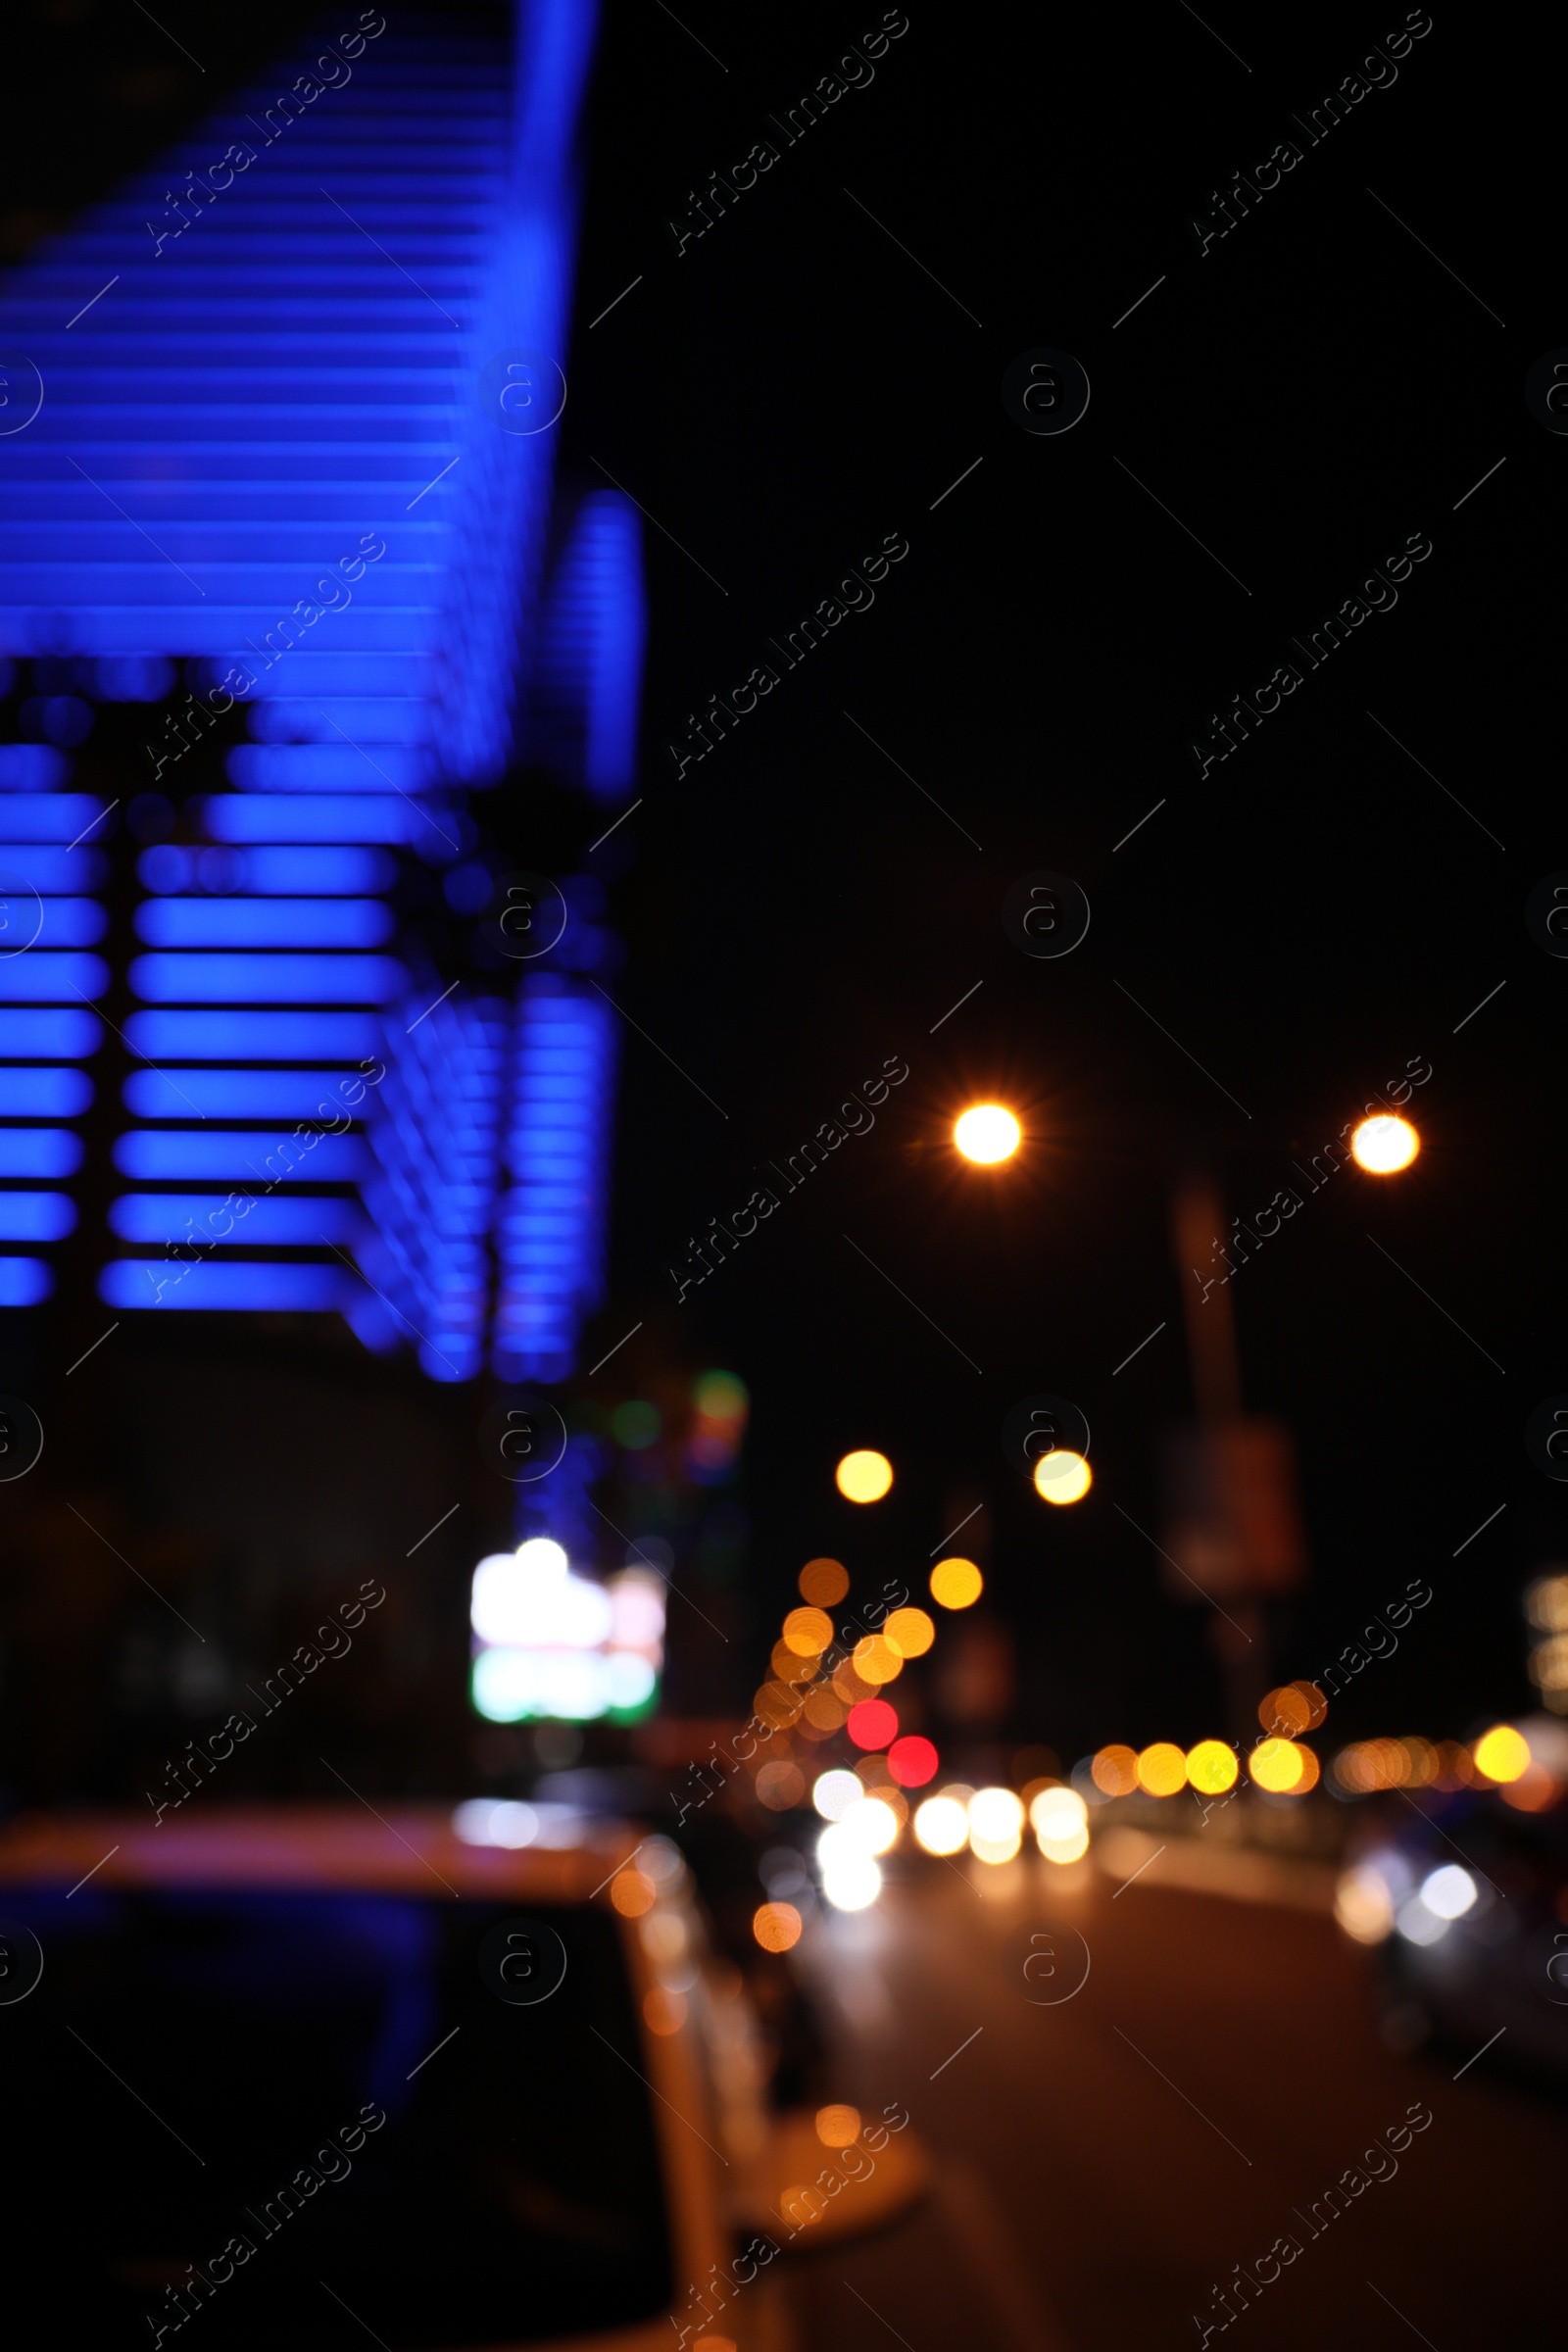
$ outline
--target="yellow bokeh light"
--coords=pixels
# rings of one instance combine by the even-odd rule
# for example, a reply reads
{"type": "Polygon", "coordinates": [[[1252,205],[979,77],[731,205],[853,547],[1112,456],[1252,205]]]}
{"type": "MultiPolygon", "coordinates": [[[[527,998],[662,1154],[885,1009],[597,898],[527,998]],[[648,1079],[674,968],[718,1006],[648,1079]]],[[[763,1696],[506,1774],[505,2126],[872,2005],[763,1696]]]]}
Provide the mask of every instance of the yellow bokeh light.
{"type": "Polygon", "coordinates": [[[1420,1138],[1409,1121],[1393,1114],[1378,1114],[1362,1120],[1351,1136],[1351,1152],[1358,1165],[1367,1172],[1381,1174],[1397,1172],[1410,1164],[1420,1150],[1420,1138]]]}
{"type": "Polygon", "coordinates": [[[763,1950],[773,1953],[781,1953],[792,1948],[801,1936],[803,1923],[799,1911],[791,1904],[784,1902],[769,1902],[758,1907],[752,1925],[755,1939],[763,1950]]]}
{"type": "Polygon", "coordinates": [[[1522,1736],[1509,1725],[1496,1725],[1474,1743],[1471,1752],[1477,1768],[1494,1784],[1505,1785],[1521,1779],[1532,1762],[1530,1747],[1522,1736]]]}
{"type": "Polygon", "coordinates": [[[831,1608],[845,1597],[849,1590],[850,1578],[842,1563],[830,1557],[820,1556],[808,1562],[799,1575],[798,1586],[804,1601],[820,1608],[831,1608]]]}
{"type": "Polygon", "coordinates": [[[922,1849],[934,1855],[950,1856],[962,1849],[968,1838],[968,1822],[964,1805],[954,1796],[940,1794],[923,1801],[915,1811],[913,1822],[914,1835],[922,1849]]]}
{"type": "Polygon", "coordinates": [[[1206,1794],[1222,1793],[1236,1784],[1239,1769],[1236,1753],[1229,1745],[1217,1740],[1200,1740],[1186,1757],[1187,1779],[1194,1789],[1206,1794]]]}
{"type": "Polygon", "coordinates": [[[1014,1115],[999,1104],[981,1104],[968,1109],[956,1120],[954,1131],[955,1142],[961,1154],[974,1163],[986,1165],[996,1164],[1009,1158],[1017,1150],[1021,1140],[1021,1129],[1014,1115]]]}
{"type": "Polygon", "coordinates": [[[1148,1746],[1138,1755],[1136,1768],[1138,1783],[1147,1793],[1161,1797],[1173,1795],[1187,1785],[1187,1759],[1183,1750],[1171,1742],[1161,1741],[1148,1746]]]}
{"type": "Polygon", "coordinates": [[[975,1562],[957,1555],[941,1560],[930,1573],[929,1586],[932,1596],[940,1606],[953,1610],[966,1608],[978,1599],[983,1589],[983,1577],[975,1562]]]}
{"type": "Polygon", "coordinates": [[[1131,1794],[1138,1786],[1138,1753],[1126,1745],[1114,1743],[1099,1750],[1091,1762],[1091,1776],[1097,1788],[1108,1798],[1131,1794]]]}
{"type": "Polygon", "coordinates": [[[1254,1746],[1249,1759],[1249,1770],[1251,1778],[1260,1788],[1273,1793],[1287,1793],[1298,1791],[1305,1777],[1305,1751],[1289,1739],[1267,1738],[1254,1746]]]}
{"type": "Polygon", "coordinates": [[[882,1635],[866,1636],[856,1644],[852,1659],[854,1669],[863,1682],[879,1687],[896,1679],[903,1669],[904,1658],[882,1635]]]}
{"type": "Polygon", "coordinates": [[[828,1648],[833,1637],[832,1621],[821,1608],[805,1606],[790,1611],[783,1622],[783,1642],[790,1650],[801,1658],[817,1658],[828,1648]]]}
{"type": "Polygon", "coordinates": [[[1075,1501],[1088,1492],[1092,1483],[1092,1474],[1087,1460],[1075,1451],[1065,1448],[1054,1448],[1036,1461],[1033,1477],[1036,1490],[1045,1500],[1059,1505],[1075,1501]]]}
{"type": "Polygon", "coordinates": [[[858,2111],[853,2106],[846,2104],[831,2104],[818,2109],[815,2116],[815,2134],[823,2145],[832,2148],[852,2146],[859,2135],[861,2121],[858,2111]]]}
{"type": "Polygon", "coordinates": [[[886,1456],[873,1449],[861,1449],[850,1452],[840,1460],[835,1471],[835,1482],[841,1494],[854,1502],[867,1504],[882,1498],[892,1489],[893,1469],[886,1456]]]}
{"type": "Polygon", "coordinates": [[[935,1638],[935,1626],[929,1615],[919,1607],[906,1606],[893,1611],[882,1628],[884,1638],[900,1656],[906,1659],[921,1656],[930,1649],[935,1638]]]}

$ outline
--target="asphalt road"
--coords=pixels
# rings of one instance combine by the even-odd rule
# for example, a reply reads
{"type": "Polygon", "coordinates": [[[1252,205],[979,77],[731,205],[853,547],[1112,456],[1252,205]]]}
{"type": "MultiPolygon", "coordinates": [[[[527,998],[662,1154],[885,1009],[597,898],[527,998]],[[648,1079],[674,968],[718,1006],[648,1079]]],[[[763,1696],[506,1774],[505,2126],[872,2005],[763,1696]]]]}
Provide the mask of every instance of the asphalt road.
{"type": "Polygon", "coordinates": [[[900,2341],[911,2352],[983,2344],[1007,2352],[1127,2352],[1128,2346],[1198,2345],[1214,2287],[1289,2232],[1302,2249],[1213,2340],[1291,2352],[1429,2345],[1436,2352],[1561,2340],[1560,2206],[1568,2169],[1568,2106],[1477,2063],[1455,2081],[1464,2053],[1396,2057],[1379,2041],[1364,1956],[1346,1942],[1322,1909],[1228,1899],[1161,1885],[1154,1871],[1123,1888],[1087,1863],[1064,1871],[1030,1858],[1001,1869],[909,1861],[871,1912],[822,1918],[801,1949],[838,2053],[843,2091],[865,2111],[901,2101],[936,2156],[936,2190],[919,2211],[874,2239],[792,2258],[789,2276],[803,2341],[813,2352],[863,2352],[900,2341]],[[1342,2213],[1310,2234],[1312,2202],[1413,2106],[1433,2120],[1342,2213]]]}

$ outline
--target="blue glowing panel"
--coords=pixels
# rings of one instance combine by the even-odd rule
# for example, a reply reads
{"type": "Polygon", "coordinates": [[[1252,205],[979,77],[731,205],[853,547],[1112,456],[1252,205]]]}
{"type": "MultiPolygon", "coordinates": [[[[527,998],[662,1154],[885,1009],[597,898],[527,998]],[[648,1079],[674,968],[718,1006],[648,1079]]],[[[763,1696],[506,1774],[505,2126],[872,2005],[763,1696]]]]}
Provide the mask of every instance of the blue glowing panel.
{"type": "MultiPolygon", "coordinates": [[[[48,949],[92,947],[102,940],[109,928],[108,911],[95,900],[76,897],[40,898],[33,906],[32,918],[37,924],[34,947],[48,949]]],[[[71,880],[79,886],[86,878],[82,873],[74,873],[71,880]]],[[[0,879],[0,892],[6,888],[5,881],[0,879]]]]}
{"type": "Polygon", "coordinates": [[[356,1201],[328,1197],[292,1199],[281,1194],[264,1194],[258,1189],[224,1196],[197,1193],[127,1195],[113,1202],[108,1216],[111,1232],[133,1244],[197,1247],[204,1250],[220,1245],[242,1244],[249,1248],[350,1246],[359,1239],[364,1220],[356,1201]]]}
{"type": "Polygon", "coordinates": [[[45,1243],[63,1239],[74,1229],[77,1214],[75,1205],[69,1196],[60,1193],[20,1191],[0,1192],[0,1240],[45,1243]]]}
{"type": "Polygon", "coordinates": [[[357,956],[173,954],[155,953],[134,958],[129,969],[130,986],[144,1002],[155,1004],[376,1004],[390,1001],[397,992],[403,974],[394,958],[357,956]]]}
{"type": "Polygon", "coordinates": [[[647,625],[638,512],[629,501],[612,491],[593,491],[583,497],[569,539],[556,570],[542,621],[529,722],[529,751],[602,798],[611,801],[631,792],[635,784],[639,697],[647,625]]]}
{"type": "Polygon", "coordinates": [[[107,988],[110,976],[108,964],[98,956],[67,953],[53,954],[38,948],[0,960],[0,1003],[68,1003],[74,999],[90,1002],[107,988]]]}
{"type": "MultiPolygon", "coordinates": [[[[173,1011],[134,1011],[124,1025],[130,1048],[155,1064],[180,1060],[350,1062],[375,1056],[383,1043],[382,1023],[373,1013],[313,1012],[173,1011]]],[[[0,1011],[0,1051],[4,1051],[5,1014],[0,1011]]]]}
{"type": "MultiPolygon", "coordinates": [[[[70,848],[99,832],[108,812],[106,803],[96,795],[60,793],[42,784],[27,788],[29,797],[16,797],[0,802],[0,839],[9,861],[11,843],[61,843],[70,848]]],[[[48,747],[16,745],[0,748],[13,753],[42,751],[48,747]]],[[[64,755],[51,752],[50,759],[61,762],[60,772],[65,772],[64,755]]]]}
{"type": "Polygon", "coordinates": [[[440,819],[413,802],[383,795],[344,796],[236,796],[208,800],[199,810],[211,839],[226,843],[382,843],[417,846],[440,832],[440,819]]]}
{"type": "Polygon", "coordinates": [[[106,1304],[124,1308],[176,1309],[218,1311],[323,1312],[341,1308],[354,1278],[343,1265],[225,1259],[215,1255],[192,1259],[114,1260],[99,1275],[98,1293],[106,1304]]]}
{"type": "Polygon", "coordinates": [[[0,888],[14,894],[19,884],[42,894],[62,894],[98,889],[107,877],[108,861],[102,853],[90,847],[39,847],[28,837],[19,841],[17,820],[26,804],[0,800],[0,888]]]}
{"type": "Polygon", "coordinates": [[[155,898],[138,908],[134,924],[139,938],[152,947],[184,949],[213,947],[364,949],[385,945],[396,926],[391,909],[377,900],[202,899],[155,898]]]}
{"type": "Polygon", "coordinates": [[[54,1288],[54,1274],[49,1262],[29,1257],[0,1255],[0,1306],[15,1307],[28,1306],[39,1303],[51,1296],[54,1288]]]}
{"type": "Polygon", "coordinates": [[[21,1010],[0,1009],[0,1057],[45,1059],[60,1057],[84,1058],[97,1051],[103,1036],[102,1024],[91,1012],[74,1009],[21,1010]]]}
{"type": "Polygon", "coordinates": [[[181,1067],[173,1079],[150,1068],[136,1071],[123,1083],[122,1100],[136,1117],[148,1120],[187,1120],[192,1115],[229,1120],[318,1121],[326,1125],[341,1117],[347,1105],[334,1072],[309,1069],[217,1069],[181,1067]]]}
{"type": "Polygon", "coordinates": [[[259,896],[322,895],[331,896],[386,892],[397,878],[396,859],[384,849],[356,847],[266,847],[196,849],[166,843],[144,852],[137,864],[142,888],[155,895],[193,892],[247,893],[259,896]]]}
{"type": "Polygon", "coordinates": [[[508,1133],[502,1149],[508,1178],[496,1234],[500,1275],[491,1349],[494,1368],[506,1379],[564,1380],[573,1367],[581,1323],[602,1299],[616,1042],[615,1016],[603,999],[557,974],[540,974],[523,981],[514,1023],[508,1133]]]}
{"type": "Polygon", "coordinates": [[[83,1141],[74,1130],[42,1127],[16,1128],[0,1126],[0,1177],[62,1180],[74,1174],[82,1162],[83,1141]]]}
{"type": "MultiPolygon", "coordinates": [[[[49,745],[30,743],[0,744],[0,792],[57,793],[69,770],[69,761],[65,753],[49,745]]],[[[24,834],[19,838],[58,838],[53,833],[24,834]]]]}
{"type": "Polygon", "coordinates": [[[94,1098],[94,1083],[85,1073],[74,1068],[19,1067],[0,1068],[0,1116],[15,1118],[73,1118],[89,1107],[94,1098]]]}
{"type": "Polygon", "coordinates": [[[307,1185],[354,1183],[369,1174],[371,1163],[365,1140],[352,1134],[325,1134],[312,1128],[304,1139],[289,1131],[178,1131],[160,1129],[133,1130],[118,1139],[113,1154],[114,1165],[126,1177],[155,1182],[211,1181],[223,1183],[307,1185]]]}
{"type": "Polygon", "coordinates": [[[416,793],[430,782],[432,763],[428,755],[401,745],[379,744],[373,760],[353,744],[331,743],[248,744],[236,747],[227,755],[226,767],[230,779],[239,789],[269,793],[295,792],[384,792],[389,782],[399,791],[416,793]]]}

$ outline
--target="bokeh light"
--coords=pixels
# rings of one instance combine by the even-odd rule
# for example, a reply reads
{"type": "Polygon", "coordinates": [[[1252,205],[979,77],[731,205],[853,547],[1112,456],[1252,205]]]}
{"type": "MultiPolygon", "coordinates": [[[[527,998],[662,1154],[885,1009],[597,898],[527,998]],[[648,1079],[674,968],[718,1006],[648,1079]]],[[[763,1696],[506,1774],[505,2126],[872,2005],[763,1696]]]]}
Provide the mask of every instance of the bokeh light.
{"type": "Polygon", "coordinates": [[[788,1902],[770,1901],[760,1906],[754,1915],[752,1926],[755,1939],[763,1950],[773,1953],[781,1953],[792,1948],[800,1938],[803,1924],[800,1912],[788,1902]]]}
{"type": "Polygon", "coordinates": [[[950,1610],[958,1610],[973,1605],[983,1590],[983,1578],[980,1570],[974,1562],[959,1555],[941,1560],[931,1572],[929,1582],[930,1594],[938,1604],[950,1610]]]}
{"type": "Polygon", "coordinates": [[[1019,1851],[1025,1815],[1021,1801],[1011,1789],[998,1786],[981,1788],[968,1802],[967,1817],[970,1848],[977,1858],[991,1864],[1009,1860],[1019,1851]]]}
{"type": "Polygon", "coordinates": [[[847,1769],[835,1768],[820,1775],[812,1787],[812,1804],[820,1816],[830,1823],[839,1821],[849,1805],[859,1800],[863,1793],[863,1786],[855,1773],[847,1769]]]}
{"type": "Polygon", "coordinates": [[[834,1851],[839,1851],[839,1839],[847,1849],[851,1844],[862,1852],[879,1855],[891,1849],[897,1840],[901,1826],[898,1814],[889,1803],[877,1796],[863,1795],[846,1810],[839,1823],[833,1826],[834,1851]]]}
{"type": "Polygon", "coordinates": [[[1054,1447],[1036,1462],[1033,1475],[1036,1492],[1049,1503],[1063,1505],[1080,1499],[1092,1486],[1092,1474],[1087,1460],[1073,1449],[1054,1447]]]}
{"type": "Polygon", "coordinates": [[[1138,1753],[1126,1745],[1113,1743],[1099,1750],[1091,1761],[1090,1772],[1095,1786],[1106,1798],[1130,1795],[1139,1786],[1138,1753]]]}
{"type": "Polygon", "coordinates": [[[1147,1793],[1160,1797],[1174,1795],[1187,1785],[1187,1765],[1184,1751],[1169,1741],[1159,1741],[1147,1746],[1136,1758],[1137,1783],[1147,1793]]]}
{"type": "Polygon", "coordinates": [[[940,1762],[937,1748],[931,1740],[919,1735],[907,1735],[894,1740],[888,1749],[888,1769],[891,1779],[903,1788],[925,1787],[934,1777],[940,1762]]]}
{"type": "Polygon", "coordinates": [[[1521,1734],[1510,1725],[1495,1725],[1474,1743],[1471,1753],[1478,1770],[1494,1784],[1503,1785],[1519,1780],[1530,1766],[1532,1760],[1529,1745],[1521,1734]]]}
{"type": "Polygon", "coordinates": [[[832,1621],[820,1607],[803,1606],[790,1611],[784,1620],[782,1636],[785,1645],[798,1656],[804,1658],[817,1658],[827,1649],[833,1639],[832,1621]]]}
{"type": "Polygon", "coordinates": [[[1236,1752],[1225,1742],[1212,1739],[1200,1741],[1188,1753],[1186,1760],[1187,1780],[1194,1789],[1205,1794],[1221,1793],[1233,1787],[1238,1777],[1239,1767],[1236,1752]]]}
{"type": "Polygon", "coordinates": [[[612,1878],[609,1890],[612,1905],[621,1915],[630,1918],[638,1917],[653,1907],[657,1892],[653,1880],[637,1869],[623,1869],[612,1878]]]}
{"type": "Polygon", "coordinates": [[[917,1841],[927,1853],[949,1857],[960,1850],[968,1839],[968,1821],[964,1805],[954,1797],[940,1793],[924,1800],[916,1809],[913,1820],[913,1831],[917,1841]]]}
{"type": "Polygon", "coordinates": [[[1423,1882],[1420,1890],[1421,1899],[1437,1917],[1451,1921],[1461,1916],[1475,1904],[1479,1891],[1476,1882],[1470,1873],[1457,1864],[1445,1864],[1430,1873],[1423,1882]]]}
{"type": "Polygon", "coordinates": [[[897,1737],[899,1729],[899,1717],[893,1706],[879,1697],[860,1702],[850,1711],[845,1727],[849,1737],[856,1745],[865,1750],[886,1749],[897,1737]]]}
{"type": "Polygon", "coordinates": [[[830,1736],[844,1726],[849,1710],[836,1690],[830,1686],[816,1686],[808,1693],[803,1706],[804,1722],[822,1737],[830,1736]]]}
{"type": "Polygon", "coordinates": [[[1285,1686],[1268,1692],[1257,1706],[1257,1718],[1264,1732],[1269,1736],[1297,1738],[1310,1728],[1312,1708],[1304,1693],[1294,1686],[1285,1686]]]}
{"type": "MultiPolygon", "coordinates": [[[[858,1836],[845,1819],[829,1825],[818,1837],[816,1851],[824,1897],[835,1908],[848,1911],[865,1908],[874,1901],[881,1888],[881,1872],[862,1835],[858,1836]]],[[[888,1807],[878,1807],[892,1825],[896,1836],[897,1820],[888,1807]]],[[[873,1804],[876,1800],[860,1798],[858,1804],[873,1804]]]]}
{"type": "Polygon", "coordinates": [[[775,1760],[764,1765],[757,1774],[755,1788],[760,1801],[770,1810],[779,1811],[792,1809],[804,1801],[806,1793],[805,1778],[797,1765],[787,1760],[775,1760]]]}
{"type": "Polygon", "coordinates": [[[955,1123],[954,1140],[961,1154],[975,1164],[992,1165],[1008,1159],[1018,1150],[1022,1131],[1015,1117],[1002,1105],[988,1103],[974,1106],[962,1113],[955,1123]]]}
{"type": "Polygon", "coordinates": [[[826,1609],[836,1605],[849,1593],[850,1578],[842,1563],[828,1556],[819,1556],[808,1562],[799,1574],[798,1588],[805,1601],[816,1607],[826,1609]]]}
{"type": "Polygon", "coordinates": [[[826,2147],[838,2148],[851,2146],[859,2136],[861,2122],[859,2113],[855,2107],[845,2104],[831,2104],[816,2110],[815,2129],[817,2139],[826,2147]]]}
{"type": "Polygon", "coordinates": [[[1087,1803],[1075,1789],[1057,1785],[1042,1788],[1029,1803],[1029,1820],[1043,1857],[1061,1866],[1077,1860],[1088,1850],[1087,1803]]]}
{"type": "Polygon", "coordinates": [[[686,2019],[687,2002],[681,1993],[657,1985],[646,1994],[642,2005],[645,2022],[652,2033],[662,2037],[679,2032],[686,2019]]]}
{"type": "Polygon", "coordinates": [[[906,1659],[921,1656],[932,1647],[935,1637],[935,1626],[928,1613],[918,1607],[906,1606],[893,1610],[882,1628],[883,1637],[900,1655],[906,1659]]]}
{"type": "Polygon", "coordinates": [[[855,1670],[863,1681],[877,1687],[895,1680],[903,1670],[904,1658],[882,1635],[871,1635],[863,1638],[856,1644],[851,1661],[855,1670]]]}
{"type": "Polygon", "coordinates": [[[1298,1793],[1306,1773],[1305,1758],[1308,1752],[1288,1739],[1268,1738],[1255,1744],[1249,1758],[1249,1774],[1259,1788],[1271,1793],[1298,1793]]]}
{"type": "Polygon", "coordinates": [[[861,1449],[850,1452],[840,1460],[835,1471],[835,1482],[840,1493],[856,1503],[868,1504],[882,1498],[891,1489],[893,1482],[893,1468],[886,1456],[872,1449],[861,1449]]]}
{"type": "Polygon", "coordinates": [[[1382,1174],[1396,1172],[1411,1164],[1421,1147],[1416,1129],[1407,1121],[1389,1112],[1364,1119],[1355,1129],[1350,1140],[1351,1152],[1358,1165],[1367,1172],[1382,1174]]]}
{"type": "Polygon", "coordinates": [[[1369,1945],[1386,1940],[1394,1929],[1394,1905],[1389,1884],[1375,1864],[1368,1860],[1342,1874],[1337,1885],[1334,1908],[1337,1924],[1355,1941],[1369,1945]]]}

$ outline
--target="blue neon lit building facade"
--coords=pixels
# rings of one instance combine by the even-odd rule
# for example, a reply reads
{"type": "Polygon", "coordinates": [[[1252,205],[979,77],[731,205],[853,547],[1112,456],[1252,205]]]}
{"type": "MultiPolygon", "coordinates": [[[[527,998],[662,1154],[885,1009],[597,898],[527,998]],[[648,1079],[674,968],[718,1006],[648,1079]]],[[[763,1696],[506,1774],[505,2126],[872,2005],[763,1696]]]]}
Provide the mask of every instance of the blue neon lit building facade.
{"type": "Polygon", "coordinates": [[[113,967],[103,954],[106,803],[73,787],[72,718],[34,697],[42,740],[0,747],[0,1306],[37,1303],[54,1282],[48,1250],[76,1224],[75,1175],[112,988],[129,990],[121,1032],[130,1052],[98,1292],[113,1309],[340,1311],[370,1348],[411,1348],[431,1378],[564,1377],[602,1281],[615,1020],[577,963],[453,979],[402,932],[398,877],[420,868],[467,909],[462,876],[483,868],[487,793],[521,760],[548,762],[605,804],[632,791],[644,616],[636,513],[617,496],[591,492],[564,521],[553,477],[575,232],[574,140],[594,24],[585,0],[524,0],[512,45],[462,30],[363,30],[290,59],[0,285],[0,349],[28,356],[44,397],[26,428],[0,438],[0,657],[60,671],[60,704],[149,697],[146,788],[184,803],[180,834],[140,851],[132,947],[113,967]],[[189,799],[190,754],[237,708],[248,735],[225,755],[226,788],[189,799]]]}

